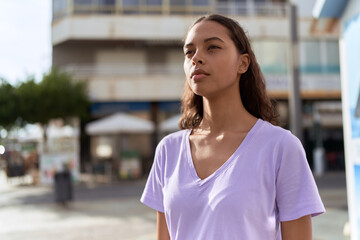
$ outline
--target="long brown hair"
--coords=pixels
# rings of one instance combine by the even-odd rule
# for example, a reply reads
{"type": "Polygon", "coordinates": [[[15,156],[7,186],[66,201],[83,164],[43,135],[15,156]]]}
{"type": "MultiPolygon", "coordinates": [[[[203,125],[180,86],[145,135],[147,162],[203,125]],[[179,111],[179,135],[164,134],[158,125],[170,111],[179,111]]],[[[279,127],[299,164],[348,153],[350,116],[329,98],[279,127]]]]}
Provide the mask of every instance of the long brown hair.
{"type": "MultiPolygon", "coordinates": [[[[266,92],[266,88],[265,81],[252,49],[249,41],[242,27],[235,21],[222,15],[212,14],[213,15],[203,16],[196,20],[191,26],[189,30],[198,23],[204,21],[213,21],[218,23],[225,27],[229,30],[229,34],[237,49],[240,54],[248,53],[250,60],[250,64],[246,72],[241,75],[239,87],[241,99],[244,106],[247,111],[254,116],[274,124],[278,124],[278,116],[272,103],[266,92]]],[[[181,105],[182,116],[179,122],[179,127],[182,129],[190,129],[198,127],[203,117],[203,101],[202,96],[196,95],[191,89],[186,80],[182,100],[182,107],[181,105]]]]}

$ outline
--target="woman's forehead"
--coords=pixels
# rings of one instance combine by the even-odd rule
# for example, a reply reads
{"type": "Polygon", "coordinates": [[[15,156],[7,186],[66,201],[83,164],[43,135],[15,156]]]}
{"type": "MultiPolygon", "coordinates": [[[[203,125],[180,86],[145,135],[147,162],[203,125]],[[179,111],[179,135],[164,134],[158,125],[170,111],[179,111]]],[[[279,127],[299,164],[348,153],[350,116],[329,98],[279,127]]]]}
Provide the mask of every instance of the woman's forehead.
{"type": "Polygon", "coordinates": [[[225,41],[231,40],[228,31],[228,29],[222,25],[216,22],[212,21],[203,21],[194,25],[189,31],[185,40],[185,45],[194,41],[200,40],[200,41],[205,39],[217,37],[225,41]]]}

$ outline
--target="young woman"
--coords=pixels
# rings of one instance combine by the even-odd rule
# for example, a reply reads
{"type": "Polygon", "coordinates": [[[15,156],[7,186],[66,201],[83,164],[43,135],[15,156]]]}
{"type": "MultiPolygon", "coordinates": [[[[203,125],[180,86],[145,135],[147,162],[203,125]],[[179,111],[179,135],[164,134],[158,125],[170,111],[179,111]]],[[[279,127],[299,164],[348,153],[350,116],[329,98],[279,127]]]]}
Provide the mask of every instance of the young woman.
{"type": "Polygon", "coordinates": [[[234,20],[218,15],[210,15],[198,19],[190,28],[184,41],[184,68],[186,80],[182,104],[183,114],[179,124],[183,130],[169,135],[162,140],[157,147],[154,162],[141,201],[145,204],[157,210],[157,220],[158,240],[267,240],[271,239],[296,240],[312,240],[311,216],[322,214],[325,210],[320,198],[302,146],[299,140],[288,131],[273,125],[277,119],[272,105],[266,94],[264,79],[249,42],[242,28],[234,20]]]}

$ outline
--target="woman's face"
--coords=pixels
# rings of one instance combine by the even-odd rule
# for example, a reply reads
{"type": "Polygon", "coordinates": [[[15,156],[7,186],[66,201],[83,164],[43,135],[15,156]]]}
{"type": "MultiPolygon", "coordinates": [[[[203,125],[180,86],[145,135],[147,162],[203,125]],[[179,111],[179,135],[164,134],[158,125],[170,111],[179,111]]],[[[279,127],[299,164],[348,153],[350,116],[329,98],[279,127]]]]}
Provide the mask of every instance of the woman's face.
{"type": "Polygon", "coordinates": [[[234,43],[230,37],[227,28],[216,22],[212,21],[202,21],[193,26],[188,33],[184,46],[184,55],[185,53],[184,68],[186,78],[190,87],[195,94],[206,97],[210,97],[215,96],[221,93],[226,93],[226,90],[236,88],[238,90],[240,75],[246,71],[249,64],[249,59],[247,54],[240,55],[234,43]]]}

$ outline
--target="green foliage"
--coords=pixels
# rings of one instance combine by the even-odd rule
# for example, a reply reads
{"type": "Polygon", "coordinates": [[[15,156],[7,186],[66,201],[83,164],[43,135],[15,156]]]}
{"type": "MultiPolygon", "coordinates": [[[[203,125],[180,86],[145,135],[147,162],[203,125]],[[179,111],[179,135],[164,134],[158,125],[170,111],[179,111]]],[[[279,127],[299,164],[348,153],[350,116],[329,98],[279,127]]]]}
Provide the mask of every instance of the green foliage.
{"type": "Polygon", "coordinates": [[[15,92],[15,88],[4,79],[0,78],[0,126],[1,126],[6,129],[10,129],[15,123],[17,118],[18,118],[18,108],[17,110],[18,99],[15,92]]]}
{"type": "Polygon", "coordinates": [[[38,122],[45,124],[51,119],[58,118],[62,118],[66,120],[67,117],[79,117],[83,119],[88,117],[88,113],[89,101],[87,95],[85,82],[81,81],[75,83],[70,74],[54,69],[52,71],[45,75],[39,85],[39,98],[38,107],[41,111],[38,115],[38,122]]]}
{"type": "Polygon", "coordinates": [[[41,100],[40,101],[40,96],[39,85],[36,83],[34,78],[29,78],[24,82],[22,82],[18,87],[17,86],[16,93],[18,97],[18,110],[21,123],[23,125],[27,123],[34,123],[41,122],[38,120],[40,120],[39,116],[43,114],[38,106],[38,104],[41,100]]]}
{"type": "Polygon", "coordinates": [[[71,75],[60,71],[55,68],[45,75],[40,83],[36,83],[34,78],[30,78],[20,84],[15,88],[4,80],[0,81],[0,126],[8,128],[15,125],[15,122],[20,122],[22,126],[27,123],[39,123],[46,125],[51,119],[60,118],[66,120],[72,117],[78,117],[85,120],[88,116],[88,109],[90,105],[87,95],[86,83],[83,81],[74,81],[71,75]]]}

